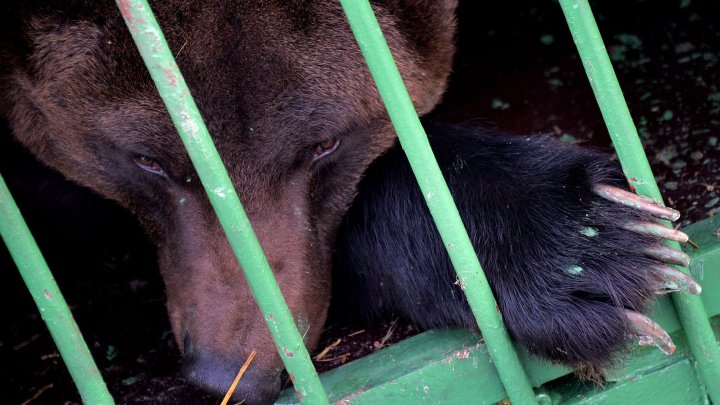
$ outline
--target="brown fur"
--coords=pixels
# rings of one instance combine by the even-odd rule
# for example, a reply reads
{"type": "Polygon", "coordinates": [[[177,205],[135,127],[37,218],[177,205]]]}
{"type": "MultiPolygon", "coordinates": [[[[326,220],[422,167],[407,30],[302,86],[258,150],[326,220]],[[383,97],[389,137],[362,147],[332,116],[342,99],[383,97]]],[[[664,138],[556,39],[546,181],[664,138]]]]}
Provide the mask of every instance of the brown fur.
{"type": "MultiPolygon", "coordinates": [[[[394,133],[338,1],[230,1],[192,2],[165,0],[151,3],[254,227],[293,314],[308,330],[301,330],[310,349],[316,344],[329,304],[330,254],[338,224],[355,192],[357,182],[369,164],[393,143],[394,133]],[[340,138],[340,149],[323,160],[311,162],[316,145],[334,137],[340,138]]],[[[271,338],[186,153],[113,2],[65,1],[8,1],[2,5],[0,52],[0,110],[18,139],[40,159],[74,181],[122,204],[136,214],[158,245],[161,271],[167,287],[168,310],[178,344],[240,362],[252,348],[259,352],[254,365],[275,376],[282,366],[271,338]],[[149,156],[162,164],[168,178],[145,172],[132,162],[136,155],[149,156]]],[[[453,55],[455,1],[397,0],[375,2],[374,8],[419,114],[430,111],[443,94],[453,55]]]]}

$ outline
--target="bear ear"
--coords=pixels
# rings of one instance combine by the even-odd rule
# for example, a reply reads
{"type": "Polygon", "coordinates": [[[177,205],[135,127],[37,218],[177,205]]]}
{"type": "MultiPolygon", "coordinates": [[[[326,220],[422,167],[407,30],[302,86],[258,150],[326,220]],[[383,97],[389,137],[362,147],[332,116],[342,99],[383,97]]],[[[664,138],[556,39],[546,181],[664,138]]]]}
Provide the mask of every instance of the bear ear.
{"type": "Polygon", "coordinates": [[[397,2],[397,10],[399,26],[409,43],[423,60],[430,61],[445,65],[452,62],[455,46],[456,16],[457,0],[406,0],[397,2]]]}
{"type": "Polygon", "coordinates": [[[72,121],[67,118],[85,114],[86,105],[77,101],[86,98],[85,94],[98,87],[99,72],[107,71],[101,67],[102,32],[95,24],[85,21],[56,20],[46,17],[27,19],[20,31],[3,39],[3,47],[8,40],[6,49],[7,57],[0,61],[0,112],[8,121],[16,139],[27,147],[45,163],[54,166],[54,155],[63,150],[63,145],[71,142],[63,137],[72,121]]]}
{"type": "MultiPolygon", "coordinates": [[[[456,16],[457,0],[400,0],[392,2],[385,2],[384,6],[395,18],[395,25],[404,39],[406,45],[415,57],[413,62],[422,72],[420,77],[404,76],[405,81],[419,115],[423,115],[433,109],[440,99],[446,88],[448,78],[451,71],[455,49],[456,16]]],[[[403,69],[402,61],[395,60],[401,71],[411,71],[403,69]]]]}
{"type": "Polygon", "coordinates": [[[103,41],[103,32],[95,23],[86,20],[62,21],[46,17],[32,18],[25,31],[28,50],[25,69],[36,86],[51,87],[62,86],[63,92],[73,91],[75,85],[68,88],[64,86],[73,83],[80,85],[89,83],[91,77],[97,76],[98,70],[103,68],[100,63],[103,54],[103,49],[108,47],[107,41],[103,41]]]}

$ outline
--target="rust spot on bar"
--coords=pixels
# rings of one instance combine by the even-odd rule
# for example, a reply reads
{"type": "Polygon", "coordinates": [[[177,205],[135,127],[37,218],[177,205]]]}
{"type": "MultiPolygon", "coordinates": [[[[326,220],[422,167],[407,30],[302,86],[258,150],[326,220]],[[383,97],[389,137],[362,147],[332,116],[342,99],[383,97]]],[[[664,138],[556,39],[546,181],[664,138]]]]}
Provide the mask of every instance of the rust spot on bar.
{"type": "Polygon", "coordinates": [[[128,0],[119,0],[118,2],[121,13],[125,19],[129,28],[133,34],[137,34],[139,32],[135,24],[135,19],[133,14],[128,0]]]}
{"type": "Polygon", "coordinates": [[[177,87],[178,79],[177,77],[173,71],[173,67],[167,67],[169,68],[164,68],[162,69],[163,73],[164,74],[169,86],[173,87],[177,87]]]}
{"type": "Polygon", "coordinates": [[[458,360],[468,359],[470,356],[470,349],[464,346],[462,349],[452,352],[449,356],[438,362],[433,361],[431,364],[439,364],[448,365],[452,363],[453,361],[458,360]]]}

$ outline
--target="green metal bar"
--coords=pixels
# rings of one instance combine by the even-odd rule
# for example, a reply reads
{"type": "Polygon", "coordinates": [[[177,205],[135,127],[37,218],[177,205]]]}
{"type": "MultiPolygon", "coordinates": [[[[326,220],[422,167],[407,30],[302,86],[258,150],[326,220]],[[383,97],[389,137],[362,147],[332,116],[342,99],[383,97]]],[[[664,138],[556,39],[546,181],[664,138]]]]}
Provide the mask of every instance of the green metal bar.
{"type": "Polygon", "coordinates": [[[293,376],[295,389],[305,403],[327,404],[327,397],[311,361],[309,354],[249,221],[194,101],[147,1],[143,0],[116,0],[124,19],[186,148],[234,252],[241,266],[251,291],[262,312],[283,361],[289,373],[293,376]]]}
{"type": "MultiPolygon", "coordinates": [[[[651,170],[610,61],[604,46],[600,33],[587,0],[560,0],[561,5],[611,137],[624,171],[631,185],[637,192],[662,202],[662,197],[651,170]]],[[[714,403],[720,403],[720,349],[714,335],[701,299],[686,293],[673,293],[673,300],[693,352],[697,361],[698,369],[708,394],[714,403]]],[[[669,246],[678,249],[680,244],[672,241],[669,246]]]]}
{"type": "Polygon", "coordinates": [[[108,390],[72,315],[55,281],[4,180],[0,174],[0,233],[18,269],[40,312],[77,387],[84,403],[89,404],[115,404],[108,390]]]}
{"type": "Polygon", "coordinates": [[[498,310],[497,305],[445,181],[438,166],[426,136],[369,2],[365,0],[340,0],[356,39],[359,44],[417,180],[445,245],[473,312],[480,327],[508,396],[515,405],[537,403],[533,390],[517,356],[498,310]]]}

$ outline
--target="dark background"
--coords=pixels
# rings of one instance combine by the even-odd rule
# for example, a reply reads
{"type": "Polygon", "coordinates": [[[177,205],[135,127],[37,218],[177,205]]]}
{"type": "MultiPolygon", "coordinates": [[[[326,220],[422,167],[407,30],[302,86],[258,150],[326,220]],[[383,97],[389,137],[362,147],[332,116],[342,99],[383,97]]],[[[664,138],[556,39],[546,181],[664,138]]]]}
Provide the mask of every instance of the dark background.
{"type": "MultiPolygon", "coordinates": [[[[117,403],[212,403],[216,401],[186,385],[178,375],[179,354],[173,340],[164,307],[163,285],[156,269],[153,247],[135,221],[116,205],[70,183],[37,162],[12,141],[3,123],[0,139],[0,167],[64,294],[117,403]]],[[[716,1],[675,0],[671,1],[607,0],[592,5],[658,182],[669,203],[682,211],[684,225],[718,213],[720,189],[720,11],[716,1]]],[[[610,148],[606,131],[559,7],[555,1],[505,1],[489,5],[467,0],[460,7],[459,52],[449,91],[434,116],[449,121],[476,124],[518,134],[551,133],[564,140],[598,148],[610,148]]],[[[0,391],[3,403],[18,404],[31,399],[33,404],[80,403],[80,399],[50,337],[4,246],[0,246],[0,391]]],[[[326,356],[338,360],[317,363],[322,370],[373,351],[390,326],[379,324],[349,339],[347,335],[361,327],[339,323],[330,326],[319,350],[339,338],[343,341],[326,356]]],[[[388,344],[415,332],[413,326],[400,323],[392,331],[388,344]]]]}

